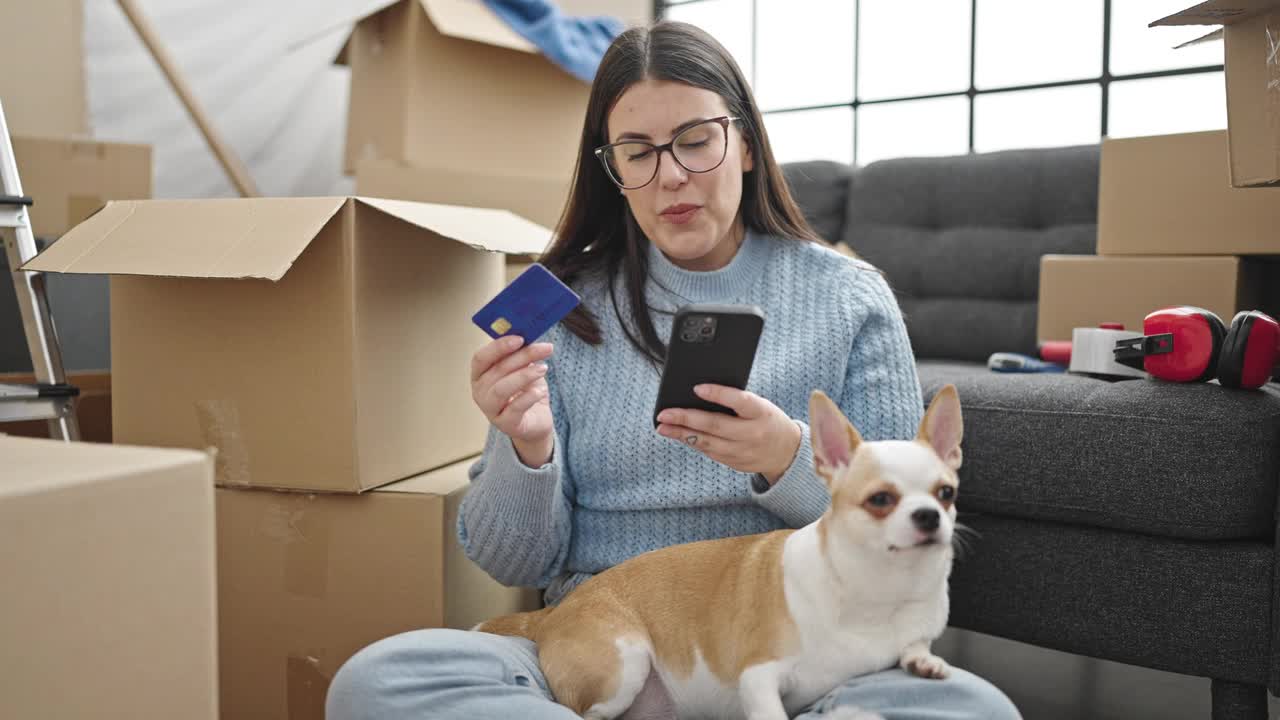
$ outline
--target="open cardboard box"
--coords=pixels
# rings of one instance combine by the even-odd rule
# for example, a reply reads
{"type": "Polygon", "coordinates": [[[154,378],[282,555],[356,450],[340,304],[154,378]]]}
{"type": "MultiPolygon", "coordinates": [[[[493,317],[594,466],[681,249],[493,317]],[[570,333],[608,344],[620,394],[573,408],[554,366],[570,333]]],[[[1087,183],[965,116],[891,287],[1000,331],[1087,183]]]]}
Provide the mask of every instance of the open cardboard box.
{"type": "Polygon", "coordinates": [[[360,160],[385,159],[413,166],[471,169],[497,174],[529,175],[568,178],[573,169],[590,87],[551,62],[478,0],[394,0],[378,3],[355,19],[355,29],[335,60],[351,67],[351,90],[345,158],[345,170],[354,173],[360,160]]]}
{"type": "Polygon", "coordinates": [[[481,451],[488,423],[469,397],[469,356],[489,338],[469,320],[504,284],[504,254],[540,253],[549,242],[551,231],[505,211],[365,198],[363,197],[113,201],[28,263],[25,269],[64,273],[94,273],[111,275],[112,426],[115,442],[167,447],[218,448],[218,484],[357,493],[471,456],[481,451]]]}
{"type": "Polygon", "coordinates": [[[1280,31],[1280,0],[1209,0],[1151,23],[1152,27],[1183,25],[1223,25],[1222,29],[1186,44],[1192,44],[1223,36],[1225,43],[1225,68],[1230,152],[1231,184],[1239,188],[1280,183],[1280,61],[1275,48],[1280,31]]]}

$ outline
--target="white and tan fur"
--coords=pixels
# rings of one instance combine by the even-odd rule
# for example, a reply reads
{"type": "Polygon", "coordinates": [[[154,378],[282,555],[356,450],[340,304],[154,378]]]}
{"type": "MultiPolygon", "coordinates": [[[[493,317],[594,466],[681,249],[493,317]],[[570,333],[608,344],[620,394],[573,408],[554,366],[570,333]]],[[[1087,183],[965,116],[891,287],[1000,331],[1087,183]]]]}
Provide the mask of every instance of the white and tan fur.
{"type": "MultiPolygon", "coordinates": [[[[816,471],[831,488],[832,505],[819,520],[801,529],[673,546],[638,556],[589,579],[556,607],[496,619],[477,626],[480,631],[526,637],[538,643],[540,664],[556,700],[590,720],[611,720],[625,713],[654,669],[662,680],[680,718],[747,718],[751,720],[785,720],[853,676],[899,666],[925,678],[946,678],[950,667],[930,651],[930,645],[944,630],[948,615],[947,582],[951,567],[962,423],[956,388],[947,385],[934,397],[915,440],[865,442],[828,396],[814,391],[809,408],[816,471]]],[[[848,711],[848,717],[877,717],[848,711]]]]}

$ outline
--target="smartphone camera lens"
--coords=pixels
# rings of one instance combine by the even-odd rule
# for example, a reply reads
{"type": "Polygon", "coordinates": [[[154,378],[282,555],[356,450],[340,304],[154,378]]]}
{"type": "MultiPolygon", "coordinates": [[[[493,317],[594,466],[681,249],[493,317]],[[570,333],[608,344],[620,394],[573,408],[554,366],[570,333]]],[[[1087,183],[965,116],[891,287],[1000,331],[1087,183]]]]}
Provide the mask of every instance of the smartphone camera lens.
{"type": "Polygon", "coordinates": [[[714,316],[694,316],[685,318],[681,324],[680,338],[686,342],[710,343],[715,335],[717,321],[714,316]]]}

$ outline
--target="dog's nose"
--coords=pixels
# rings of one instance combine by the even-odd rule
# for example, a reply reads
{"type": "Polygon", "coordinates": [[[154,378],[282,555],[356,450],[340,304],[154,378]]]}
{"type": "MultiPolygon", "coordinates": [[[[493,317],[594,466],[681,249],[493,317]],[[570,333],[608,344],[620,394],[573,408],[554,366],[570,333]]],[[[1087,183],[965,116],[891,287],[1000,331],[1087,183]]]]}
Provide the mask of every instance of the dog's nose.
{"type": "Polygon", "coordinates": [[[940,522],[940,514],[936,509],[926,508],[920,508],[911,513],[911,518],[916,527],[922,531],[927,532],[932,532],[938,529],[940,522]]]}

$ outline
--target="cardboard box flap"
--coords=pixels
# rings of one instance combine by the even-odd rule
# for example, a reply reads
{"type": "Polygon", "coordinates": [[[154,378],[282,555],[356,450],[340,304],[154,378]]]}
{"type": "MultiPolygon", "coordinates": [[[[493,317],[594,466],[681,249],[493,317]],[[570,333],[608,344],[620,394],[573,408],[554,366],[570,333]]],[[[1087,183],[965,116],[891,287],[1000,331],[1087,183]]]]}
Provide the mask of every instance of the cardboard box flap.
{"type": "Polygon", "coordinates": [[[1280,6],[1280,0],[1208,0],[1153,22],[1148,27],[1187,25],[1229,25],[1246,20],[1261,13],[1280,6]]]}
{"type": "Polygon", "coordinates": [[[469,485],[468,470],[477,458],[471,458],[460,462],[375,489],[373,492],[382,492],[435,495],[444,496],[469,485]]]}
{"type": "MultiPolygon", "coordinates": [[[[338,16],[326,18],[318,24],[302,24],[292,29],[296,32],[289,33],[293,39],[286,43],[286,51],[291,52],[315,42],[331,33],[335,33],[340,29],[345,29],[347,41],[355,25],[362,20],[376,14],[404,0],[365,0],[360,6],[354,3],[338,16]]],[[[345,56],[346,46],[345,41],[340,55],[345,56]]]]}
{"type": "Polygon", "coordinates": [[[552,231],[505,210],[424,203],[376,198],[359,197],[359,201],[401,220],[480,250],[501,252],[507,254],[540,254],[551,243],[552,231]]]}
{"type": "MultiPolygon", "coordinates": [[[[530,53],[538,53],[539,49],[517,33],[480,0],[418,0],[430,20],[439,32],[444,35],[530,53]]],[[[322,28],[309,30],[302,38],[289,44],[290,50],[312,43],[343,25],[350,26],[379,13],[404,0],[376,1],[360,12],[345,16],[342,20],[326,23],[322,28]]],[[[333,60],[334,64],[347,65],[349,43],[349,37],[333,60]]]]}
{"type": "Polygon", "coordinates": [[[1222,28],[1217,28],[1211,32],[1175,46],[1174,49],[1180,49],[1223,39],[1226,31],[1222,28]]]}
{"type": "Polygon", "coordinates": [[[114,201],[70,231],[22,268],[28,270],[67,273],[115,274],[204,278],[258,278],[276,281],[283,277],[297,258],[342,207],[348,198],[279,198],[114,201]]]}
{"type": "Polygon", "coordinates": [[[436,28],[445,35],[536,54],[538,48],[518,34],[480,0],[419,0],[436,28]]]}

